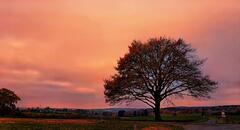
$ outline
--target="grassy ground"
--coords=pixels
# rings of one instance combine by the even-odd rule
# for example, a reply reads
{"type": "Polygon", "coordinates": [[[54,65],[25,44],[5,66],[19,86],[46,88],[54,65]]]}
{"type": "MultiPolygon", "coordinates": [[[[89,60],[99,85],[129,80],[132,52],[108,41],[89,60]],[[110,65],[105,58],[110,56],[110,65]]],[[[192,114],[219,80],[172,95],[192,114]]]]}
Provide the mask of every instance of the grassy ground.
{"type": "MultiPolygon", "coordinates": [[[[199,114],[179,114],[174,116],[172,115],[162,115],[163,122],[158,123],[153,121],[154,117],[150,116],[138,117],[125,117],[118,119],[62,119],[54,119],[24,118],[0,118],[0,130],[182,130],[184,129],[180,126],[176,126],[176,123],[170,123],[173,122],[187,122],[203,122],[207,121],[208,117],[203,117],[199,114]]],[[[214,119],[218,124],[240,124],[240,115],[229,115],[223,120],[217,117],[220,117],[218,116],[211,116],[209,117],[210,119],[214,119]]]]}
{"type": "Polygon", "coordinates": [[[215,117],[217,123],[220,124],[240,124],[240,115],[228,115],[227,117],[223,119],[224,118],[215,117]]]}
{"type": "Polygon", "coordinates": [[[80,120],[71,120],[65,119],[61,120],[47,119],[23,119],[9,118],[5,119],[5,120],[0,118],[0,126],[0,130],[135,130],[133,129],[140,130],[182,130],[182,127],[172,125],[168,125],[160,123],[153,122],[147,121],[132,121],[112,120],[80,120]]]}
{"type": "MultiPolygon", "coordinates": [[[[192,122],[207,121],[208,119],[208,117],[204,117],[199,114],[180,114],[175,116],[171,115],[162,115],[161,117],[164,122],[192,122]]],[[[126,120],[130,120],[145,121],[154,121],[154,117],[152,116],[145,116],[141,117],[124,117],[120,119],[126,120]]]]}

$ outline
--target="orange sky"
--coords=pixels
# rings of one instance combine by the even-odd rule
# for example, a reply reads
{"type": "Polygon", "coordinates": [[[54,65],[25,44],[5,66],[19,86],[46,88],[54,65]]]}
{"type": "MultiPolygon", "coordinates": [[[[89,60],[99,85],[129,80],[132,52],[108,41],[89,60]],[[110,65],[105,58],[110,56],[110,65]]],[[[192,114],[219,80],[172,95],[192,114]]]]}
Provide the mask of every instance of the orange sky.
{"type": "MultiPolygon", "coordinates": [[[[240,0],[164,0],[98,0],[20,0],[0,0],[0,86],[14,90],[23,100],[17,105],[24,107],[38,106],[88,108],[98,108],[109,107],[104,103],[103,86],[103,79],[107,78],[114,73],[114,67],[118,58],[126,53],[129,45],[134,39],[141,40],[145,40],[151,37],[162,36],[177,38],[181,37],[197,49],[200,57],[208,59],[204,67],[204,72],[220,83],[219,88],[213,95],[213,99],[205,101],[195,101],[191,99],[181,100],[175,99],[176,105],[211,105],[234,104],[240,104],[240,58],[240,0]]],[[[144,105],[139,103],[135,103],[130,107],[143,107],[144,105]]]]}

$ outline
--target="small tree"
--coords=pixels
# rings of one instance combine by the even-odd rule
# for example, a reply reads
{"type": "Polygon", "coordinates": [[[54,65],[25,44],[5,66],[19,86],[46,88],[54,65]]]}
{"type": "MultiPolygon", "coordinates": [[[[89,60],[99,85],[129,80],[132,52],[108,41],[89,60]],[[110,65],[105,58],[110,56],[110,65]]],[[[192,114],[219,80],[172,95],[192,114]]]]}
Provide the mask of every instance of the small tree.
{"type": "Polygon", "coordinates": [[[195,50],[188,44],[187,44],[181,39],[176,40],[164,38],[160,37],[162,38],[156,39],[150,39],[147,43],[143,43],[139,41],[133,41],[129,48],[129,52],[119,59],[118,64],[116,68],[117,73],[110,78],[111,79],[106,80],[104,85],[105,89],[104,93],[105,95],[106,101],[112,105],[126,101],[131,102],[137,100],[141,101],[149,106],[154,109],[155,115],[155,120],[157,121],[161,120],[160,113],[160,103],[169,97],[174,96],[178,96],[183,97],[184,95],[191,96],[195,98],[210,98],[209,94],[216,88],[217,83],[209,79],[209,77],[201,72],[201,66],[204,61],[200,59],[194,54],[195,50]]]}
{"type": "Polygon", "coordinates": [[[4,115],[9,114],[15,110],[16,109],[16,105],[15,105],[20,99],[14,92],[5,88],[1,88],[3,89],[0,89],[0,115],[4,115]]]}

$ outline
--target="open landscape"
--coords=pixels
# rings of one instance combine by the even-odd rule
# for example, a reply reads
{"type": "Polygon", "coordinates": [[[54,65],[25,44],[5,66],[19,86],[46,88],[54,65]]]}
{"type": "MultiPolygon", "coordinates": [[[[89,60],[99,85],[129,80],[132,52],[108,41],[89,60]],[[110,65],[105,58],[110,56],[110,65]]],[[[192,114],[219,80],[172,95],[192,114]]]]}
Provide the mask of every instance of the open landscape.
{"type": "MultiPolygon", "coordinates": [[[[147,120],[142,117],[137,118],[139,119],[133,118],[134,119],[129,118],[117,119],[47,119],[25,118],[0,118],[0,129],[5,130],[36,130],[34,129],[41,130],[97,130],[152,130],[196,130],[204,129],[209,130],[223,130],[228,129],[235,130],[239,130],[240,125],[235,123],[230,122],[218,123],[215,118],[211,118],[209,122],[206,118],[197,117],[199,118],[186,116],[178,117],[177,121],[174,117],[169,117],[163,122],[155,122],[150,119],[147,120]]],[[[235,119],[229,119],[235,122],[235,119]]]]}
{"type": "Polygon", "coordinates": [[[0,117],[0,129],[7,130],[53,130],[110,130],[196,130],[200,130],[204,129],[209,130],[226,130],[224,129],[238,130],[240,127],[240,106],[217,106],[215,107],[177,107],[165,108],[161,110],[163,114],[161,116],[163,121],[159,122],[155,122],[154,117],[151,113],[151,109],[131,109],[127,108],[103,109],[65,109],[43,108],[21,109],[15,116],[9,117],[0,117]],[[220,112],[227,110],[229,111],[226,118],[221,118],[220,112]],[[201,112],[204,108],[204,113],[201,112]]]}

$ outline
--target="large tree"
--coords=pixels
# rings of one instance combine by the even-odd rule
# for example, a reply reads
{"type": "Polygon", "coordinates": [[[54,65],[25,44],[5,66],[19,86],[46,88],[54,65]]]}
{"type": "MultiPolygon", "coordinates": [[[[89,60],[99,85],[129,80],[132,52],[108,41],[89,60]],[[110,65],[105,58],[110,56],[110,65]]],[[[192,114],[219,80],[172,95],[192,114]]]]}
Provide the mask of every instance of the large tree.
{"type": "Polygon", "coordinates": [[[15,110],[16,109],[16,105],[15,105],[20,99],[14,92],[5,88],[1,88],[3,89],[0,89],[0,115],[4,115],[9,114],[15,110]]]}
{"type": "Polygon", "coordinates": [[[144,43],[140,41],[133,41],[129,48],[129,52],[119,59],[117,66],[115,68],[117,72],[111,78],[106,80],[104,85],[105,89],[104,93],[105,95],[106,101],[112,105],[119,103],[126,102],[124,101],[131,102],[137,100],[141,101],[146,104],[150,106],[154,110],[155,114],[155,120],[157,121],[161,120],[160,111],[160,105],[163,100],[169,99],[169,97],[176,96],[182,97],[187,96],[191,96],[198,99],[206,98],[210,98],[210,94],[217,86],[216,82],[209,79],[209,76],[203,74],[201,70],[201,66],[205,60],[200,59],[195,53],[195,49],[193,49],[190,45],[185,43],[182,39],[175,40],[161,37],[162,38],[157,38],[151,39],[144,43]]]}

